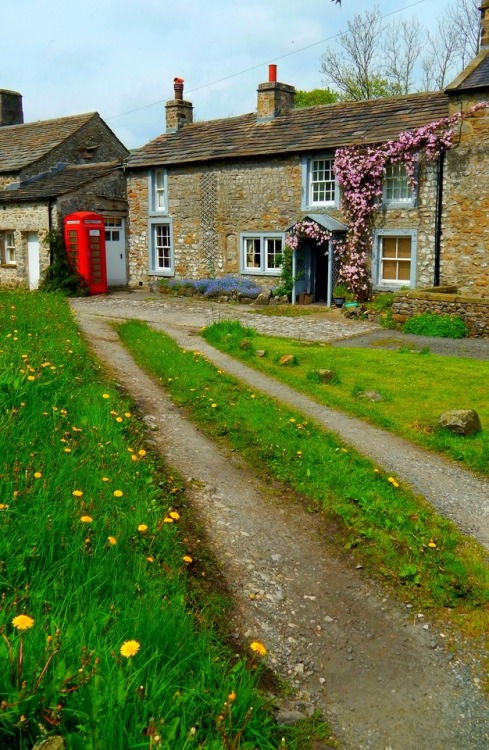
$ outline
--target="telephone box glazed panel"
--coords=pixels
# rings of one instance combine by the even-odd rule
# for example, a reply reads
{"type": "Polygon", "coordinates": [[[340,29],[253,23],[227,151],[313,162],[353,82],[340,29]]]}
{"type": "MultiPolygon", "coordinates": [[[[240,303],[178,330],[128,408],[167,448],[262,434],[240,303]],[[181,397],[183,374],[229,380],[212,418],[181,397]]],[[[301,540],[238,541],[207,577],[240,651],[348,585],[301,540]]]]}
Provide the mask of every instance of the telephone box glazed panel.
{"type": "Polygon", "coordinates": [[[105,227],[104,218],[100,215],[88,212],[76,212],[66,217],[64,221],[65,233],[65,241],[68,257],[73,266],[88,282],[90,294],[98,294],[107,292],[106,252],[105,247],[105,227]]]}

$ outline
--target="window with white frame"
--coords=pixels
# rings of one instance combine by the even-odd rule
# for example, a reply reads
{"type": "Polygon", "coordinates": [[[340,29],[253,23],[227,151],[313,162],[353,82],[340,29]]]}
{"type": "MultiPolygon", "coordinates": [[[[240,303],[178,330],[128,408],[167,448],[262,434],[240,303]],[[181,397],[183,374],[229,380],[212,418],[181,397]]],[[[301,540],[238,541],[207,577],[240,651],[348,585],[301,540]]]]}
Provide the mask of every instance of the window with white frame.
{"type": "Polygon", "coordinates": [[[151,236],[150,271],[157,274],[169,275],[173,275],[173,255],[171,225],[168,223],[155,223],[151,225],[151,236]]]}
{"type": "Polygon", "coordinates": [[[337,187],[334,172],[334,156],[329,156],[313,157],[303,161],[303,208],[318,206],[332,206],[337,204],[337,187]]]}
{"type": "Polygon", "coordinates": [[[284,235],[280,234],[251,233],[241,235],[242,255],[242,273],[248,273],[267,274],[276,275],[280,274],[284,241],[284,235]]]}
{"type": "Polygon", "coordinates": [[[391,235],[379,235],[379,280],[380,284],[389,285],[410,285],[413,268],[413,240],[412,236],[408,235],[395,236],[391,235]]]}
{"type": "Polygon", "coordinates": [[[386,205],[413,205],[415,197],[415,192],[410,182],[408,174],[405,166],[401,164],[391,164],[386,166],[385,170],[383,190],[383,200],[386,205]]]}
{"type": "Polygon", "coordinates": [[[0,260],[3,265],[16,265],[15,235],[13,231],[0,232],[0,260]]]}
{"type": "Polygon", "coordinates": [[[159,168],[151,171],[149,175],[150,209],[150,213],[168,213],[168,183],[167,170],[163,168],[159,168]]]}

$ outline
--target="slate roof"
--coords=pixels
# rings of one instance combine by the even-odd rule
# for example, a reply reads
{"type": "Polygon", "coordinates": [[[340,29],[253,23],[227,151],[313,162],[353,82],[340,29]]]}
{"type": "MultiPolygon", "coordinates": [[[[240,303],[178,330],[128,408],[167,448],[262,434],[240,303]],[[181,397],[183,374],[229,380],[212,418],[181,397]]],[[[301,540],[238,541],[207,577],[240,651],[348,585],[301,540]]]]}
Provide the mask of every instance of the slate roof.
{"type": "Polygon", "coordinates": [[[92,181],[109,174],[116,169],[120,162],[113,161],[102,163],[97,163],[86,165],[67,165],[58,170],[51,171],[26,180],[18,187],[11,187],[0,191],[0,204],[5,203],[26,202],[48,200],[80,188],[86,185],[92,181]]]}
{"type": "Polygon", "coordinates": [[[84,114],[29,123],[0,127],[0,172],[16,172],[40,159],[65,141],[93,118],[98,117],[97,113],[92,112],[84,114]]]}
{"type": "Polygon", "coordinates": [[[129,169],[215,160],[306,152],[322,151],[348,145],[363,143],[378,143],[397,137],[402,130],[411,129],[429,123],[448,114],[448,96],[441,92],[426,94],[418,94],[374,100],[336,103],[293,110],[266,123],[257,123],[255,113],[241,116],[184,125],[178,132],[161,135],[130,156],[127,163],[129,169]]]}
{"type": "Polygon", "coordinates": [[[489,50],[483,49],[478,55],[464,70],[460,76],[451,84],[448,86],[447,91],[459,91],[485,88],[489,89],[489,50]]]}

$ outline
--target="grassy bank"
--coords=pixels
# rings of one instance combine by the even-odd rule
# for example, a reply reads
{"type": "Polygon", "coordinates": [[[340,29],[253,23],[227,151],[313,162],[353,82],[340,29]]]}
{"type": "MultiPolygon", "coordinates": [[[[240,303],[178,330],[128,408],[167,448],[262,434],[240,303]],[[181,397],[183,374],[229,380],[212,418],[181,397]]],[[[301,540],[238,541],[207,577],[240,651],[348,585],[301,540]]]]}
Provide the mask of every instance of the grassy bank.
{"type": "Polygon", "coordinates": [[[478,633],[483,633],[489,621],[489,575],[484,554],[475,543],[465,539],[450,522],[437,516],[429,506],[402,486],[395,476],[387,476],[370,462],[344,446],[334,437],[310,423],[300,415],[249,389],[213,366],[198,352],[184,352],[171,339],[141,323],[130,322],[119,327],[120,335],[138,362],[168,389],[174,401],[187,408],[196,422],[212,435],[224,439],[245,456],[252,465],[289,484],[311,504],[315,503],[343,527],[338,539],[345,548],[354,550],[359,560],[375,574],[380,574],[396,591],[401,598],[432,609],[434,613],[446,614],[449,607],[452,617],[465,613],[474,613],[470,621],[478,633]]]}
{"type": "MultiPolygon", "coordinates": [[[[168,749],[239,747],[235,734],[244,727],[240,748],[276,748],[272,722],[256,689],[256,673],[225,649],[199,609],[199,602],[189,588],[189,567],[193,566],[181,528],[186,516],[179,506],[179,485],[145,449],[139,422],[130,404],[98,369],[79,334],[65,301],[55,296],[1,292],[0,297],[0,593],[0,745],[3,750],[31,750],[36,740],[51,733],[62,735],[69,750],[127,750],[156,747],[168,749]]],[[[249,665],[260,659],[250,651],[249,665]]]]}
{"type": "Polygon", "coordinates": [[[204,335],[211,344],[267,374],[308,395],[320,403],[339,409],[399,435],[424,447],[443,453],[477,471],[489,474],[489,400],[487,396],[487,384],[489,376],[489,362],[440,356],[427,353],[347,348],[335,348],[330,346],[261,335],[250,329],[245,329],[236,321],[222,321],[207,328],[204,335]],[[476,409],[484,429],[478,434],[466,437],[453,434],[437,426],[438,416],[448,409],[476,409]],[[334,374],[332,382],[326,385],[320,382],[318,372],[321,368],[331,370],[334,374]],[[293,356],[293,364],[287,368],[279,364],[280,357],[289,354],[293,356]],[[372,401],[364,395],[372,390],[381,398],[372,401]],[[256,357],[256,350],[264,350],[266,355],[260,358],[256,357]],[[246,340],[247,346],[243,348],[242,340],[246,340]]]}

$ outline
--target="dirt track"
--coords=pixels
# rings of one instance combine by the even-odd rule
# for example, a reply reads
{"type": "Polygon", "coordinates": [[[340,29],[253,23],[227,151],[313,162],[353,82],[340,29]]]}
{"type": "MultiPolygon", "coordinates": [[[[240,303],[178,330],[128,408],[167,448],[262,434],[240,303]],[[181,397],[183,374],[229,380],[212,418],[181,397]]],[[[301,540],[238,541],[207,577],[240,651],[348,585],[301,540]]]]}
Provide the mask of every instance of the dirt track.
{"type": "MultiPolygon", "coordinates": [[[[297,694],[294,708],[305,714],[316,707],[328,717],[344,746],[353,750],[485,750],[489,745],[489,716],[487,702],[478,687],[477,663],[472,671],[444,649],[448,639],[417,613],[394,604],[356,569],[352,561],[338,553],[328,541],[330,530],[291,499],[280,497],[257,480],[234,454],[228,456],[201,434],[137,366],[118,343],[116,335],[91,301],[73,301],[82,329],[98,355],[147,416],[146,422],[155,427],[149,437],[188,482],[187,496],[205,525],[208,542],[220,565],[221,572],[235,599],[234,625],[236,637],[246,642],[257,639],[267,644],[271,666],[295,686],[297,694]]],[[[117,316],[138,317],[133,305],[118,309],[117,316]]],[[[188,321],[180,327],[183,336],[188,335],[188,321]]]]}

